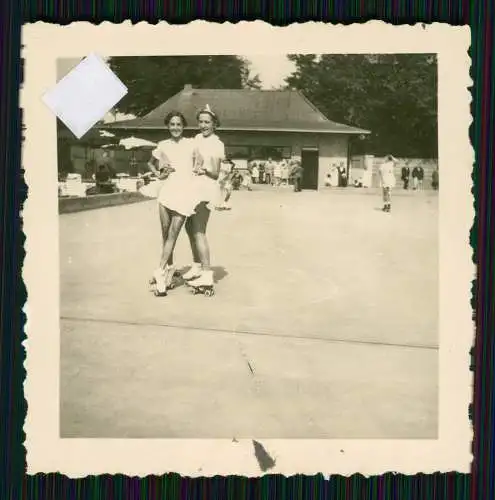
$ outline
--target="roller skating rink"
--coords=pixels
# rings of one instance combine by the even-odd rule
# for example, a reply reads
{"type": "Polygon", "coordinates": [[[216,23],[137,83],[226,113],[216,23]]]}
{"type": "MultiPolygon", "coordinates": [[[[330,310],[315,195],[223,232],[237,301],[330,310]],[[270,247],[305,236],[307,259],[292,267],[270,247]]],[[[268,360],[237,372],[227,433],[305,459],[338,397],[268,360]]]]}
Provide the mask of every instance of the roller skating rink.
{"type": "MultiPolygon", "coordinates": [[[[155,297],[147,283],[159,262],[161,237],[156,201],[60,215],[61,317],[60,436],[78,438],[388,438],[435,438],[437,433],[438,363],[438,193],[426,191],[420,193],[393,191],[393,214],[383,214],[381,192],[358,189],[293,192],[289,189],[253,186],[253,191],[235,191],[230,201],[232,211],[212,211],[208,232],[215,283],[213,296],[192,296],[191,289],[177,278],[165,297],[155,297]]],[[[175,261],[178,271],[185,272],[191,260],[188,238],[183,231],[176,246],[175,261]]]]}

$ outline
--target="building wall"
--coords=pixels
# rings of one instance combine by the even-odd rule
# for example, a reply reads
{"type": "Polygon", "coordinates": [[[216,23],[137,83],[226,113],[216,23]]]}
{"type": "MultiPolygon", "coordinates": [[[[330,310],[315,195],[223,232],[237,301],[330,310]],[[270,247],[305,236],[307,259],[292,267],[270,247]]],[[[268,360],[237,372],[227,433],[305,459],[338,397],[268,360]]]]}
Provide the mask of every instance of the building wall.
{"type": "Polygon", "coordinates": [[[348,136],[340,135],[332,135],[328,136],[324,136],[320,139],[319,148],[319,152],[320,156],[319,163],[318,188],[321,189],[325,187],[325,182],[326,176],[332,167],[342,164],[347,168],[348,142],[348,136]]]}
{"type": "Polygon", "coordinates": [[[237,146],[257,146],[290,147],[292,155],[301,156],[301,151],[305,148],[317,148],[319,152],[318,188],[321,189],[324,185],[325,178],[333,164],[339,164],[342,162],[347,165],[348,136],[333,134],[309,134],[287,133],[266,133],[219,132],[219,135],[226,145],[237,146]]]}
{"type": "MultiPolygon", "coordinates": [[[[412,169],[416,166],[422,166],[424,170],[424,176],[423,189],[432,189],[431,183],[433,171],[438,168],[438,159],[412,158],[397,158],[398,162],[395,166],[394,171],[397,184],[397,187],[402,187],[401,175],[402,167],[408,165],[412,174],[412,169]]],[[[378,171],[380,165],[385,161],[385,157],[372,157],[372,187],[379,187],[380,183],[378,171]]],[[[351,183],[354,178],[358,179],[363,175],[362,156],[352,157],[351,183]]],[[[412,177],[410,177],[410,186],[412,189],[412,177]]]]}

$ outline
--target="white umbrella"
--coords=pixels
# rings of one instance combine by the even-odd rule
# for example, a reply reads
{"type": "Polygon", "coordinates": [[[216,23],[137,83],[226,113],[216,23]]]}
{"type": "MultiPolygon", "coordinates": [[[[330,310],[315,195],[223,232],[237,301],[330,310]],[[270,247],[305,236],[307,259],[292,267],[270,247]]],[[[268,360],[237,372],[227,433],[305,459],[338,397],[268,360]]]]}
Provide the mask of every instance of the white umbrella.
{"type": "Polygon", "coordinates": [[[109,132],[104,130],[100,131],[100,136],[103,137],[115,137],[115,134],[109,132]]]}
{"type": "Polygon", "coordinates": [[[123,146],[126,149],[132,149],[142,147],[152,147],[156,146],[156,143],[151,141],[131,136],[132,137],[125,138],[120,140],[119,145],[123,146]]]}

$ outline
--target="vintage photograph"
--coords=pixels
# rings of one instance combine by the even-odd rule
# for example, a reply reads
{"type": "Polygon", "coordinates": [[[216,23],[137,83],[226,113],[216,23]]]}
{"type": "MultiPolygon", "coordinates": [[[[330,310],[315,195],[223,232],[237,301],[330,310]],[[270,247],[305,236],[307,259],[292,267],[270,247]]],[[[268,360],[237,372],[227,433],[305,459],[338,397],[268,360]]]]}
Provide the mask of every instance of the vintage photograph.
{"type": "MultiPolygon", "coordinates": [[[[291,53],[274,55],[173,55],[107,56],[103,60],[129,90],[123,99],[79,140],[63,122],[57,119],[60,296],[60,438],[387,439],[438,439],[439,427],[439,217],[440,169],[438,149],[438,63],[436,53],[291,53]]],[[[82,58],[57,58],[57,80],[63,79],[82,58]]]]}

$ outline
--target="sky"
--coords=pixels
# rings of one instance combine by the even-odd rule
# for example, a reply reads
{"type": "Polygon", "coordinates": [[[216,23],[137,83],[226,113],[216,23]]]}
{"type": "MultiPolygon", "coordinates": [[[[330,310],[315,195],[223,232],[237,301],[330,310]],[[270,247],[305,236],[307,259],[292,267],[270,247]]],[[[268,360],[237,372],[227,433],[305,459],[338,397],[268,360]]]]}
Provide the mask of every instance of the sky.
{"type": "Polygon", "coordinates": [[[284,79],[292,73],[296,69],[293,63],[289,61],[285,55],[246,55],[244,56],[251,64],[251,72],[254,74],[259,74],[264,89],[276,88],[284,83],[284,79]]]}
{"type": "MultiPolygon", "coordinates": [[[[262,89],[268,89],[277,88],[284,83],[284,79],[294,71],[295,67],[287,58],[285,55],[241,55],[250,62],[251,75],[258,74],[262,83],[262,89]]],[[[58,60],[57,75],[58,79],[62,78],[74,68],[80,60],[79,58],[66,58],[58,60]]],[[[110,114],[105,117],[104,121],[112,121],[116,118],[110,114]]],[[[129,115],[118,114],[116,119],[127,119],[129,115]]]]}

